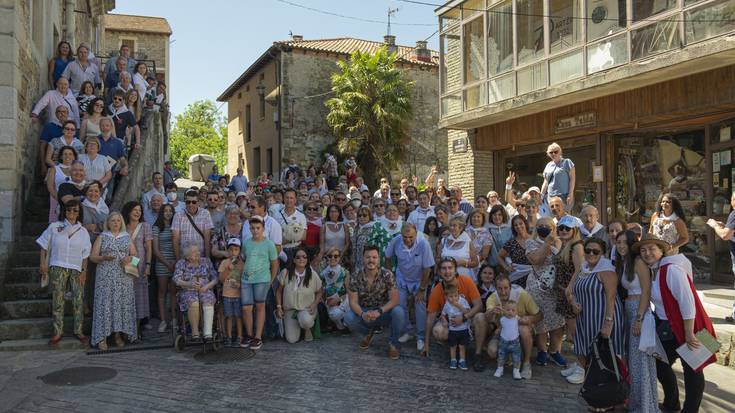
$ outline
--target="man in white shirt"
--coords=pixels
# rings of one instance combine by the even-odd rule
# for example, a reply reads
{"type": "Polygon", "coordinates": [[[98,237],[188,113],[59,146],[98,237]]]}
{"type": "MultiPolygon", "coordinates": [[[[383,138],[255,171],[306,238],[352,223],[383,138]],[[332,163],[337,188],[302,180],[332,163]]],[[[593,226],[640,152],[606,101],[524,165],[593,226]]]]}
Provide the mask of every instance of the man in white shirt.
{"type": "Polygon", "coordinates": [[[243,192],[247,192],[248,179],[243,174],[243,168],[237,168],[237,175],[231,178],[230,185],[235,188],[235,193],[243,192]]]}
{"type": "Polygon", "coordinates": [[[435,217],[434,211],[430,204],[429,196],[424,190],[418,194],[418,200],[419,206],[413,211],[409,215],[407,222],[413,224],[416,228],[419,233],[423,233],[426,220],[430,217],[435,217]]]}
{"type": "Polygon", "coordinates": [[[142,199],[143,208],[150,209],[150,202],[153,195],[158,194],[162,195],[165,199],[166,195],[166,192],[163,181],[163,175],[159,172],[154,172],[152,176],[152,188],[148,191],[143,194],[142,199]]]}
{"type": "MultiPolygon", "coordinates": [[[[260,196],[253,196],[248,204],[250,209],[251,215],[256,215],[262,217],[264,220],[265,234],[266,238],[274,242],[279,253],[279,255],[282,251],[282,229],[280,224],[273,218],[268,215],[266,209],[266,202],[264,197],[260,196]]],[[[242,240],[243,241],[253,237],[250,231],[249,225],[243,225],[241,236],[242,240]]]]}
{"type": "Polygon", "coordinates": [[[388,199],[388,195],[390,191],[390,186],[388,182],[387,178],[382,178],[381,177],[380,182],[378,189],[373,194],[373,198],[379,198],[388,199]],[[384,192],[385,196],[383,198],[383,194],[384,192]],[[385,184],[385,189],[384,187],[385,184]]]}
{"type": "Polygon", "coordinates": [[[306,233],[307,221],[305,215],[296,208],[297,196],[296,190],[289,188],[283,192],[284,207],[275,213],[273,217],[281,227],[283,231],[283,250],[289,260],[292,259],[294,251],[306,237],[306,233]],[[293,231],[294,227],[298,227],[303,228],[303,233],[299,239],[288,239],[299,231],[293,231]],[[288,228],[290,225],[292,228],[288,228]]]}

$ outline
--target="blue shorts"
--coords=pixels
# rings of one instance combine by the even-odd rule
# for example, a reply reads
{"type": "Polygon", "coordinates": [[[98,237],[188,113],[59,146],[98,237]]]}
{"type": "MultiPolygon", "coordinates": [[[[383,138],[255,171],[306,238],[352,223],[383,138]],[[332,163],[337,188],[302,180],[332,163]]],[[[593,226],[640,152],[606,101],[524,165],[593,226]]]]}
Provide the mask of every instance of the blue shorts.
{"type": "Polygon", "coordinates": [[[227,317],[241,317],[241,306],[239,297],[223,297],[224,315],[227,317]]]}
{"type": "Polygon", "coordinates": [[[470,340],[470,333],[468,328],[464,330],[449,330],[447,343],[449,347],[454,347],[458,345],[467,346],[470,340]]]}
{"type": "Polygon", "coordinates": [[[267,296],[271,283],[269,282],[262,283],[241,283],[241,297],[240,301],[242,306],[251,306],[254,304],[265,303],[267,296]]]}

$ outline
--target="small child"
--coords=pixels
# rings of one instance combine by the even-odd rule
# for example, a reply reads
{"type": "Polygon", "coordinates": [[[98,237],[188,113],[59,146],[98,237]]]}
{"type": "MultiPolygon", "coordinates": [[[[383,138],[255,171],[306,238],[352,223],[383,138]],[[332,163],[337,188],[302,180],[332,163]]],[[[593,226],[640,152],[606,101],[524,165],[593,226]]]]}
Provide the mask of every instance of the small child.
{"type": "Polygon", "coordinates": [[[226,335],[224,343],[224,347],[238,347],[242,339],[242,327],[240,297],[240,281],[244,268],[244,264],[240,257],[241,241],[237,238],[231,238],[228,242],[228,251],[232,258],[225,259],[221,262],[218,270],[219,276],[219,280],[223,286],[222,296],[226,326],[226,335]],[[236,323],[237,335],[237,339],[232,337],[232,322],[236,323]]]}
{"type": "Polygon", "coordinates": [[[468,311],[471,307],[464,297],[460,295],[456,286],[448,285],[444,289],[444,294],[446,298],[446,302],[442,310],[442,322],[448,325],[449,330],[448,335],[448,343],[450,350],[450,369],[455,369],[458,367],[462,370],[468,370],[465,359],[465,348],[469,343],[470,336],[469,327],[469,321],[465,321],[460,324],[453,325],[448,320],[458,317],[462,317],[464,311],[468,311]],[[459,348],[459,360],[456,359],[457,348],[459,348]]]}
{"type": "Polygon", "coordinates": [[[504,314],[499,319],[500,329],[500,337],[497,358],[498,366],[494,374],[495,377],[502,377],[504,369],[504,364],[506,359],[506,355],[510,353],[513,364],[513,378],[517,380],[521,379],[520,369],[521,349],[519,337],[519,318],[517,314],[515,301],[508,301],[502,309],[504,314]]]}
{"type": "Polygon", "coordinates": [[[332,248],[327,251],[326,256],[328,260],[328,264],[320,274],[323,281],[325,302],[330,320],[335,323],[338,330],[345,331],[345,327],[343,323],[343,318],[349,307],[346,286],[347,279],[350,273],[340,264],[341,254],[338,248],[332,248]]]}

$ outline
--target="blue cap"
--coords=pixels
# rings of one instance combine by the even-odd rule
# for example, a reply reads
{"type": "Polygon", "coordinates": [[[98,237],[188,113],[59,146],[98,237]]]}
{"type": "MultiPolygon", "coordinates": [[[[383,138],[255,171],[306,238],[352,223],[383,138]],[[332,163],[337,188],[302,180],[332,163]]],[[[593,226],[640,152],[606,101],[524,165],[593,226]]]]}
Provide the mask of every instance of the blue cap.
{"type": "Polygon", "coordinates": [[[571,228],[577,228],[579,225],[579,220],[570,215],[565,215],[558,221],[557,226],[565,226],[571,228]]]}

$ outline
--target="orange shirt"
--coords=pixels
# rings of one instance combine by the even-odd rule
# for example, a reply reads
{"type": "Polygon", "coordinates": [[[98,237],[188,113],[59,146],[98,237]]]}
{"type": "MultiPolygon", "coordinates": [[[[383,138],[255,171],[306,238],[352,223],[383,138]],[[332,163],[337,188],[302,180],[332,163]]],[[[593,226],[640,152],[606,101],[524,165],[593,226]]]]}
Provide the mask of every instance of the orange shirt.
{"type": "MultiPolygon", "coordinates": [[[[457,287],[460,295],[464,296],[467,301],[472,305],[475,300],[480,299],[480,295],[476,285],[470,277],[463,275],[457,275],[458,286],[457,287]]],[[[444,295],[444,291],[441,283],[438,283],[432,290],[427,307],[427,311],[430,313],[437,313],[441,312],[446,300],[444,295]]]]}

